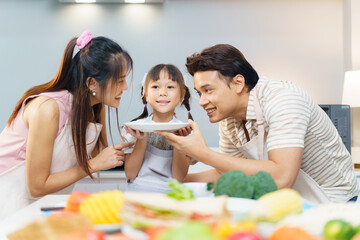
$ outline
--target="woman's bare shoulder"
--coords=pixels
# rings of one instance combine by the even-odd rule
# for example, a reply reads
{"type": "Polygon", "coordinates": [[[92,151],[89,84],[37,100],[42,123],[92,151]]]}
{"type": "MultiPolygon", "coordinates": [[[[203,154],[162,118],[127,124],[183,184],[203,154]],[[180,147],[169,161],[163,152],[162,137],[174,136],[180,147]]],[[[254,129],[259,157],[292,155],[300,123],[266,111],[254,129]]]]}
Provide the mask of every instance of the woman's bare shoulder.
{"type": "Polygon", "coordinates": [[[30,121],[34,120],[39,121],[58,121],[59,117],[59,107],[57,102],[53,98],[45,96],[40,96],[33,99],[29,102],[26,104],[23,116],[25,122],[27,126],[29,122],[30,121]]]}

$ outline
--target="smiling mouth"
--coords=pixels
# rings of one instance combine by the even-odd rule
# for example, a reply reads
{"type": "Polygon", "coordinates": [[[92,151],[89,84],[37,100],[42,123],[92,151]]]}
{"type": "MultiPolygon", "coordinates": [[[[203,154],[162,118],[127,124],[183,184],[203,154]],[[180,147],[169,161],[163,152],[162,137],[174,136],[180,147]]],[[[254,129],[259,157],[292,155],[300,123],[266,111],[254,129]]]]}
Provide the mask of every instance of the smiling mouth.
{"type": "Polygon", "coordinates": [[[214,112],[216,111],[216,108],[207,108],[209,109],[205,109],[207,113],[208,117],[209,116],[214,112]]]}
{"type": "Polygon", "coordinates": [[[121,99],[121,95],[115,97],[116,100],[120,100],[121,99]]]}
{"type": "Polygon", "coordinates": [[[160,106],[164,106],[169,104],[171,102],[169,101],[157,101],[157,102],[160,106]]]}

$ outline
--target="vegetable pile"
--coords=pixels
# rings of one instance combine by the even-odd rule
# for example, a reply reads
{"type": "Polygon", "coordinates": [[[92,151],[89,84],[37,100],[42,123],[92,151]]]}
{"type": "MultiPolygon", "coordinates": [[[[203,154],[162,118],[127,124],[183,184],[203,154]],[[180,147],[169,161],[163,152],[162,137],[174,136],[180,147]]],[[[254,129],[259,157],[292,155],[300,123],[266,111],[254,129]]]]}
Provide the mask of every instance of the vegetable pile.
{"type": "Polygon", "coordinates": [[[170,186],[171,191],[167,193],[168,196],[178,200],[192,199],[196,199],[195,198],[191,189],[189,189],[184,185],[179,182],[175,179],[174,179],[168,183],[169,188],[170,186]]]}
{"type": "MultiPolygon", "coordinates": [[[[262,171],[250,176],[245,175],[242,171],[235,170],[224,173],[220,176],[215,186],[214,191],[215,196],[222,195],[227,195],[230,197],[236,197],[243,198],[256,199],[260,198],[264,194],[278,190],[278,188],[270,174],[266,172],[262,171]]],[[[208,183],[208,188],[210,188],[213,183],[208,183]]]]}

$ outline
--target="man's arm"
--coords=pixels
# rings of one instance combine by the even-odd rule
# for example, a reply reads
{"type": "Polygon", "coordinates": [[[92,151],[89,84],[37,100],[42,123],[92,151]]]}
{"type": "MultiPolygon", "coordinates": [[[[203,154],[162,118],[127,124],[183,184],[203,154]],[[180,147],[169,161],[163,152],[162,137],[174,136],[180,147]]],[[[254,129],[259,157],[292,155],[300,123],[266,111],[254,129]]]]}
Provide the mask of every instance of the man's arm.
{"type": "Polygon", "coordinates": [[[184,182],[217,182],[217,180],[222,173],[218,170],[216,169],[213,169],[209,170],[196,173],[193,173],[189,174],[185,177],[184,182]]]}
{"type": "MultiPolygon", "coordinates": [[[[301,162],[303,149],[296,147],[282,148],[269,151],[268,156],[269,160],[257,160],[241,158],[236,157],[216,152],[207,147],[206,143],[200,131],[198,124],[190,120],[189,121],[193,130],[193,135],[184,137],[179,136],[166,132],[158,132],[158,134],[165,136],[167,141],[176,148],[180,149],[188,155],[197,160],[213,167],[221,172],[225,172],[235,170],[241,170],[247,175],[251,175],[256,173],[259,171],[265,171],[271,174],[279,188],[291,187],[295,181],[301,162]]],[[[190,177],[188,177],[184,180],[189,181],[190,177]]]]}

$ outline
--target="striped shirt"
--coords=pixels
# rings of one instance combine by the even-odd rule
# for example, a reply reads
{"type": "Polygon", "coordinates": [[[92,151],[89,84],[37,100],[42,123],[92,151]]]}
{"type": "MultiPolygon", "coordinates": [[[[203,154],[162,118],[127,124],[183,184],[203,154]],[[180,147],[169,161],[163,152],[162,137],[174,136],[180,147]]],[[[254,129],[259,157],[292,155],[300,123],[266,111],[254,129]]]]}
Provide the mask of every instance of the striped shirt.
{"type": "MultiPolygon", "coordinates": [[[[301,169],[316,181],[327,195],[331,201],[338,202],[344,202],[359,194],[359,186],[354,172],[352,159],[341,139],[337,130],[327,115],[311,98],[305,91],[297,86],[293,83],[285,81],[276,81],[265,78],[260,78],[255,88],[250,91],[245,125],[251,139],[258,134],[257,130],[256,117],[254,105],[254,91],[256,91],[265,121],[264,125],[267,136],[266,147],[268,151],[275,149],[290,147],[298,147],[303,148],[303,155],[301,165],[301,169]]],[[[241,123],[233,118],[228,118],[221,121],[219,125],[219,133],[220,137],[219,148],[220,152],[242,158],[246,158],[236,146],[241,146],[248,142],[241,123]]]]}

